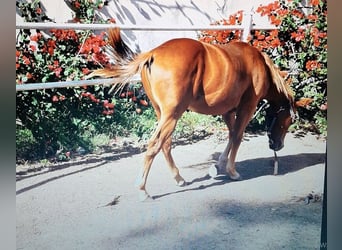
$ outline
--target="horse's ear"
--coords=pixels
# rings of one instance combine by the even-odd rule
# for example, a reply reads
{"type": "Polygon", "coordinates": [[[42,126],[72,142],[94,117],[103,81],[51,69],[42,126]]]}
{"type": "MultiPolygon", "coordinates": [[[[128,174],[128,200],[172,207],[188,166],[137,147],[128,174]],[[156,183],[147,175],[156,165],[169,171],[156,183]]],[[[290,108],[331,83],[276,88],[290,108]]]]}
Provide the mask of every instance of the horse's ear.
{"type": "Polygon", "coordinates": [[[304,108],[309,106],[310,104],[313,100],[312,98],[303,98],[299,99],[299,100],[295,102],[295,106],[298,107],[304,107],[304,108]]]}

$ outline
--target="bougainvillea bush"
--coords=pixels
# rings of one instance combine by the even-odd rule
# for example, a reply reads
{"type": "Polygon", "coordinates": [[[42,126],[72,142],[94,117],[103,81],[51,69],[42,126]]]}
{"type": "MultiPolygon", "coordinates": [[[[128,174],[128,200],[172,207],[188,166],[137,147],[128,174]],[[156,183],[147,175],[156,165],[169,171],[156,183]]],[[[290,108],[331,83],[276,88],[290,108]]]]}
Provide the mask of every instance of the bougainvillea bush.
{"type": "MultiPolygon", "coordinates": [[[[140,94],[138,86],[134,86],[117,97],[108,94],[110,87],[98,85],[72,88],[65,88],[25,91],[18,91],[16,95],[16,107],[17,129],[16,137],[17,147],[17,160],[28,160],[55,157],[62,159],[74,152],[81,151],[91,151],[93,146],[91,142],[92,137],[101,134],[105,134],[111,138],[118,134],[122,134],[133,125],[134,118],[128,119],[127,114],[133,116],[138,113],[148,105],[144,95],[140,94]]],[[[103,51],[106,43],[106,37],[104,32],[96,34],[91,31],[81,31],[57,29],[50,30],[19,30],[17,34],[16,55],[16,84],[39,83],[64,81],[81,80],[93,69],[106,66],[108,59],[103,51]]],[[[113,22],[113,19],[103,20],[96,13],[107,1],[70,0],[65,1],[74,12],[74,22],[97,23],[113,22]]],[[[25,2],[17,1],[17,12],[27,21],[33,22],[51,20],[45,14],[39,1],[25,2]]]]}
{"type": "MultiPolygon", "coordinates": [[[[327,128],[327,0],[314,0],[306,1],[308,5],[303,5],[301,0],[281,0],[256,8],[256,13],[269,18],[271,24],[275,25],[278,29],[268,30],[252,30],[251,34],[248,39],[249,43],[270,56],[279,67],[282,70],[288,73],[286,80],[291,86],[295,93],[296,98],[307,97],[313,100],[305,109],[299,109],[300,118],[294,126],[313,131],[326,136],[327,128]]],[[[223,44],[241,39],[241,31],[225,31],[205,31],[201,33],[199,38],[201,41],[218,44],[223,44]]],[[[215,22],[214,24],[229,24],[233,25],[242,23],[243,13],[240,11],[226,19],[215,22]]],[[[263,117],[259,117],[259,122],[263,122],[263,117]]]]}

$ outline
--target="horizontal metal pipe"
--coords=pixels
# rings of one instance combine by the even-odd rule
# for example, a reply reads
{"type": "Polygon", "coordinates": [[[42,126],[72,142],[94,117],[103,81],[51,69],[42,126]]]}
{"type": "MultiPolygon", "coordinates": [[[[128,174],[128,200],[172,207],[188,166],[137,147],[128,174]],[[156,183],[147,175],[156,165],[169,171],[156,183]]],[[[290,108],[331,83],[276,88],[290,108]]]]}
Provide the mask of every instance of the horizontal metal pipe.
{"type": "MultiPolygon", "coordinates": [[[[26,91],[30,90],[49,89],[57,88],[72,87],[77,87],[95,85],[109,85],[114,81],[111,79],[97,78],[99,79],[87,80],[67,81],[56,82],[38,83],[20,84],[16,84],[16,91],[26,91]]],[[[141,81],[140,76],[136,76],[130,81],[133,82],[139,82],[141,81]]]]}
{"type": "MultiPolygon", "coordinates": [[[[23,23],[16,23],[16,29],[67,29],[90,30],[105,30],[109,28],[113,28],[117,27],[123,30],[146,30],[171,31],[169,30],[178,31],[185,31],[208,30],[244,30],[245,28],[241,25],[215,25],[193,26],[162,26],[142,25],[136,26],[138,25],[129,25],[107,24],[91,24],[69,23],[40,23],[27,22],[23,23]]],[[[277,27],[271,25],[259,26],[255,25],[250,28],[256,30],[264,30],[277,29],[277,27]]]]}

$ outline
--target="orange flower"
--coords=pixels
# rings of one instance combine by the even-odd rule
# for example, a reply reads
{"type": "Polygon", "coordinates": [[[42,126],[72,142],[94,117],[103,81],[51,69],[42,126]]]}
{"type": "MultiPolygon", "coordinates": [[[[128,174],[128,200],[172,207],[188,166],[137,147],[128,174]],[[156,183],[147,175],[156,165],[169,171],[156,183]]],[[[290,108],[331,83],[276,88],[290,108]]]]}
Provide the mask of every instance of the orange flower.
{"type": "Polygon", "coordinates": [[[30,63],[29,57],[28,59],[26,56],[23,56],[23,62],[25,65],[29,65],[30,63]]]}
{"type": "Polygon", "coordinates": [[[305,66],[307,70],[314,70],[318,68],[320,68],[321,65],[315,60],[310,60],[306,62],[306,66],[305,66]]]}
{"type": "Polygon", "coordinates": [[[271,45],[274,49],[275,48],[281,45],[280,41],[277,37],[276,39],[273,39],[271,43],[271,45]]]}
{"type": "Polygon", "coordinates": [[[296,16],[300,19],[302,19],[304,16],[303,12],[302,12],[298,10],[293,10],[292,13],[292,15],[296,16]]]}
{"type": "Polygon", "coordinates": [[[235,16],[231,15],[229,18],[229,24],[231,25],[235,25],[236,24],[236,20],[235,16]]]}
{"type": "Polygon", "coordinates": [[[318,20],[318,16],[317,15],[309,14],[307,17],[308,19],[314,21],[318,20]]]}
{"type": "Polygon", "coordinates": [[[317,40],[315,37],[314,41],[314,45],[315,47],[319,47],[320,46],[320,42],[318,38],[317,40]]]}
{"type": "Polygon", "coordinates": [[[36,46],[35,46],[31,44],[30,47],[30,48],[32,51],[36,51],[36,46]]]}
{"type": "Polygon", "coordinates": [[[300,41],[304,40],[305,36],[305,34],[301,31],[300,30],[297,32],[292,32],[291,34],[291,38],[295,39],[296,42],[300,42],[300,41]]]}
{"type": "Polygon", "coordinates": [[[277,12],[279,16],[283,16],[282,17],[287,15],[289,11],[286,9],[279,9],[277,12]]]}
{"type": "Polygon", "coordinates": [[[28,72],[27,74],[26,72],[26,77],[29,79],[33,78],[33,75],[32,74],[28,72]]]}
{"type": "Polygon", "coordinates": [[[239,16],[237,18],[239,23],[242,23],[243,17],[243,11],[238,11],[237,15],[239,16]]]}
{"type": "Polygon", "coordinates": [[[264,40],[265,39],[265,35],[263,34],[261,34],[257,36],[257,39],[260,40],[264,40]]]}
{"type": "Polygon", "coordinates": [[[315,6],[319,5],[320,1],[321,0],[310,0],[310,4],[313,6],[315,6]]]}

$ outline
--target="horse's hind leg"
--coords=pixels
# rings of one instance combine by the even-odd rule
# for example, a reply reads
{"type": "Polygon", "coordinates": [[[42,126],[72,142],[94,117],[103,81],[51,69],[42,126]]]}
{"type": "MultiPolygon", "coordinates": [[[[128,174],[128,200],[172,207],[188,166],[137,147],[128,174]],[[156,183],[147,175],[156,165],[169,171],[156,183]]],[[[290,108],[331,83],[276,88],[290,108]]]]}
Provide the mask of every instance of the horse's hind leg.
{"type": "Polygon", "coordinates": [[[178,120],[171,116],[162,116],[156,129],[152,136],[148,145],[147,150],[145,154],[144,165],[136,181],[136,186],[138,186],[140,190],[140,200],[145,200],[150,198],[149,194],[146,191],[146,183],[149,172],[153,161],[155,157],[160,151],[164,147],[164,143],[168,140],[172,133],[176,125],[177,121],[178,120]]]}
{"type": "Polygon", "coordinates": [[[179,169],[177,168],[175,163],[171,154],[171,148],[172,138],[170,135],[163,145],[162,149],[166,160],[168,164],[172,174],[178,186],[182,186],[186,185],[186,183],[183,178],[179,173],[179,169]]]}

